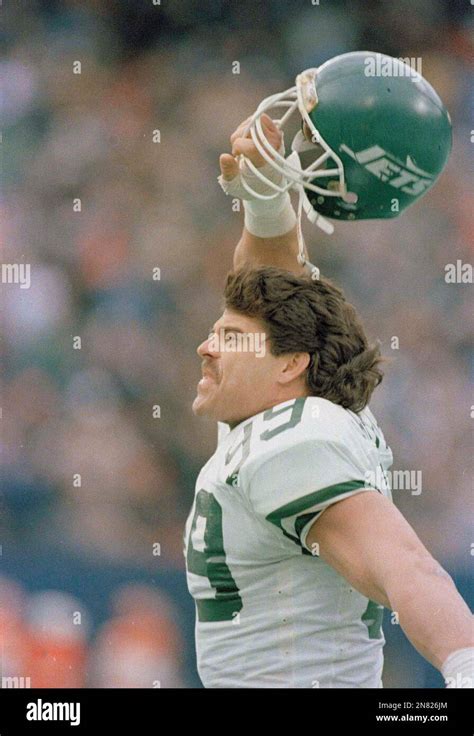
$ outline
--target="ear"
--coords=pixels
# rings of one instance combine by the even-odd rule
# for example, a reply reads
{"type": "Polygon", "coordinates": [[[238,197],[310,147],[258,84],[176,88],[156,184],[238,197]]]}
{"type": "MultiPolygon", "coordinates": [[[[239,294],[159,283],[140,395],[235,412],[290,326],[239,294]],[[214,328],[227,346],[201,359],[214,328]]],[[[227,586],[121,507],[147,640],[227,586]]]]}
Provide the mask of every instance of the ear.
{"type": "Polygon", "coordinates": [[[310,362],[310,355],[306,352],[299,352],[282,356],[283,360],[278,381],[283,384],[287,384],[299,378],[307,368],[310,362]]]}

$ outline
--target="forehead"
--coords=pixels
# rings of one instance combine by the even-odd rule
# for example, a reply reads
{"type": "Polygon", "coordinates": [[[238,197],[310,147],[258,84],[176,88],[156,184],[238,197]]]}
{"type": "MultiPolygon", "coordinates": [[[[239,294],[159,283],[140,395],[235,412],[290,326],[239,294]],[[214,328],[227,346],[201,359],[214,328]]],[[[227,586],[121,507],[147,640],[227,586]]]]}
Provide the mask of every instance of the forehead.
{"type": "Polygon", "coordinates": [[[249,331],[256,330],[263,331],[263,325],[258,318],[245,315],[230,309],[225,309],[220,318],[215,323],[213,327],[216,331],[221,328],[232,327],[241,329],[243,331],[249,331]]]}

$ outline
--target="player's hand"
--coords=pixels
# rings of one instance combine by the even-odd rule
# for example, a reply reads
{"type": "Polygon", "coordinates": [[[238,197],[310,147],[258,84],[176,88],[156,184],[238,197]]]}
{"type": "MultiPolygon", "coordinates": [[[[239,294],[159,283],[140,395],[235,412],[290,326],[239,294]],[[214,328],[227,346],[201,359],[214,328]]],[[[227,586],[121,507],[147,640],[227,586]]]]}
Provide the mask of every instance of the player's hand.
{"type": "MultiPolygon", "coordinates": [[[[257,149],[248,132],[246,136],[243,135],[250,118],[246,118],[237,128],[231,136],[230,139],[232,154],[226,153],[221,154],[219,161],[222,176],[224,180],[230,181],[236,177],[239,172],[239,165],[236,157],[240,154],[244,155],[258,168],[262,167],[266,162],[257,149]]],[[[283,142],[283,135],[281,131],[268,115],[264,114],[260,117],[264,134],[268,141],[275,150],[279,151],[283,142]]]]}

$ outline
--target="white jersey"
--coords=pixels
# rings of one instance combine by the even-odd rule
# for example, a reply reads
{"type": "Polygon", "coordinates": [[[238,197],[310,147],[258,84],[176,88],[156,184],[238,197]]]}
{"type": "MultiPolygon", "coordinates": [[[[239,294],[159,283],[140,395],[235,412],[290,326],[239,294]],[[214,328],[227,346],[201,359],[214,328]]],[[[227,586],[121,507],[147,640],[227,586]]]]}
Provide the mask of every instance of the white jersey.
{"type": "Polygon", "coordinates": [[[392,498],[385,474],[392,462],[392,455],[374,418],[368,407],[358,415],[317,396],[287,401],[246,420],[222,436],[216,451],[199,474],[193,506],[186,524],[185,543],[188,588],[196,603],[196,647],[199,674],[205,687],[350,688],[381,687],[384,637],[381,628],[383,608],[364,597],[318,555],[317,545],[310,549],[306,540],[311,525],[329,505],[372,487],[392,498]]]}

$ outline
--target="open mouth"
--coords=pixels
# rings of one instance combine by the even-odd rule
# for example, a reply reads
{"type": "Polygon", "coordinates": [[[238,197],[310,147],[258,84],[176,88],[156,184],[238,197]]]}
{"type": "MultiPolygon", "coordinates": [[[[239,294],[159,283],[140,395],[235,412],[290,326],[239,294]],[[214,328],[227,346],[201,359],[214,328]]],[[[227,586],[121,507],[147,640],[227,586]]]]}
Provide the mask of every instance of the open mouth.
{"type": "Polygon", "coordinates": [[[215,375],[209,372],[205,372],[202,377],[198,383],[198,388],[207,388],[218,383],[217,378],[215,375]]]}

